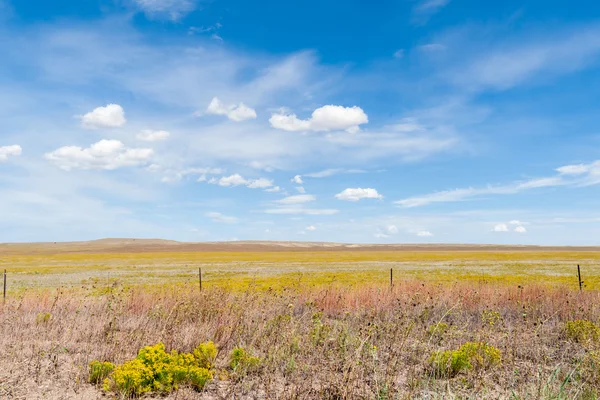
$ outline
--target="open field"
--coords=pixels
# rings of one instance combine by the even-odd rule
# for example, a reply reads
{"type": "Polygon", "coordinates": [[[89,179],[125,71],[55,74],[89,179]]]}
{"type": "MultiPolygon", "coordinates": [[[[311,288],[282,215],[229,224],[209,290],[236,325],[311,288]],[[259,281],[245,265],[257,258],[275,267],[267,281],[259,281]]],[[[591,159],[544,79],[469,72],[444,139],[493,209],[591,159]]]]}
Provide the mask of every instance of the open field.
{"type": "Polygon", "coordinates": [[[198,268],[202,268],[205,285],[242,289],[252,285],[264,288],[301,287],[328,284],[341,284],[384,283],[389,281],[389,270],[393,268],[396,279],[439,282],[478,281],[516,285],[526,285],[535,282],[577,287],[576,266],[581,264],[586,289],[600,289],[600,248],[555,248],[483,246],[354,246],[335,244],[288,243],[267,244],[261,243],[189,244],[161,241],[119,241],[115,240],[68,244],[12,245],[0,245],[0,268],[9,270],[10,290],[16,292],[33,289],[63,287],[99,288],[115,284],[128,287],[138,285],[191,284],[198,281],[198,268]]]}
{"type": "Polygon", "coordinates": [[[0,268],[9,270],[9,295],[0,310],[0,399],[84,399],[126,397],[125,392],[103,391],[101,385],[89,384],[89,364],[94,359],[119,365],[134,358],[141,348],[163,342],[168,351],[190,352],[200,343],[213,340],[219,350],[210,370],[214,378],[200,390],[183,383],[179,390],[160,395],[172,399],[280,398],[373,399],[425,398],[598,399],[600,381],[600,248],[535,248],[464,246],[371,246],[365,248],[331,244],[181,244],[158,241],[103,241],[80,244],[0,245],[0,268]],[[231,352],[241,346],[259,360],[248,368],[231,367],[231,352]],[[458,368],[451,362],[441,365],[434,352],[448,350],[471,366],[458,368]],[[586,288],[579,293],[576,265],[580,263],[586,288]],[[466,342],[478,349],[472,354],[458,351],[466,342]],[[198,267],[203,269],[203,292],[198,291],[198,267]],[[394,271],[394,287],[389,286],[389,269],[394,271]],[[568,325],[580,319],[592,324],[568,325]]]}

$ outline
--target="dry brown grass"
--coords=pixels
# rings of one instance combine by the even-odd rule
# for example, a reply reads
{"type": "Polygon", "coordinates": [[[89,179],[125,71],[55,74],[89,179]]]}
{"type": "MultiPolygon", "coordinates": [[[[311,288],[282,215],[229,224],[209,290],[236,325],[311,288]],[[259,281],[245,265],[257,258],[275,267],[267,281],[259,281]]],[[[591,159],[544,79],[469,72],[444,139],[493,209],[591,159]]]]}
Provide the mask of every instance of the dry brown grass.
{"type": "Polygon", "coordinates": [[[334,285],[303,289],[229,291],[212,287],[199,294],[195,286],[182,285],[151,289],[114,287],[101,296],[84,289],[56,289],[10,297],[0,310],[0,398],[19,399],[44,398],[102,398],[101,390],[87,383],[87,365],[94,359],[119,363],[134,357],[140,347],[163,341],[168,349],[190,351],[200,342],[213,340],[220,348],[216,364],[221,373],[200,394],[184,387],[169,398],[259,398],[304,399],[489,398],[592,399],[599,395],[597,376],[580,362],[591,352],[599,349],[599,343],[575,343],[564,335],[564,322],[579,319],[600,322],[600,293],[596,291],[579,292],[560,287],[530,285],[525,287],[474,282],[441,285],[429,282],[405,281],[397,283],[393,289],[383,285],[351,287],[334,285]],[[468,371],[450,379],[435,378],[429,366],[428,357],[433,351],[457,348],[467,341],[486,342],[502,351],[502,364],[488,370],[468,371]],[[228,353],[239,344],[263,359],[256,373],[240,375],[227,371],[228,353]],[[441,321],[450,327],[442,334],[431,333],[430,326],[441,321]]]}

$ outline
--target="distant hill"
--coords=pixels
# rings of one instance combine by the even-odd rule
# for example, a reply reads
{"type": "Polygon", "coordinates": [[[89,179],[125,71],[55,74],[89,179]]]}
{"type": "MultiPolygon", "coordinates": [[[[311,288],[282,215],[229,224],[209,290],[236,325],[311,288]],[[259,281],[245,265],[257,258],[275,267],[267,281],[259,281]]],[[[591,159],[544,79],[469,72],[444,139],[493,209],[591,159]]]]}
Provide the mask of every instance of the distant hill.
{"type": "Polygon", "coordinates": [[[295,251],[439,251],[600,251],[600,247],[584,246],[538,246],[504,245],[442,244],[353,244],[322,242],[250,241],[220,242],[185,242],[157,239],[107,238],[92,241],[72,242],[9,243],[0,244],[0,255],[21,254],[91,253],[177,252],[260,252],[295,251]]]}

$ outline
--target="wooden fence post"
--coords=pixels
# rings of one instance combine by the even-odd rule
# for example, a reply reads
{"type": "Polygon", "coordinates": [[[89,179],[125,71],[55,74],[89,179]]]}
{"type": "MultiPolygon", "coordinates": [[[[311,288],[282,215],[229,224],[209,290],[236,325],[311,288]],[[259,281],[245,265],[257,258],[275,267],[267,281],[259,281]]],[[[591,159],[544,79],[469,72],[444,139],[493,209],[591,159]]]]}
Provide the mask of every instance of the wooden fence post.
{"type": "Polygon", "coordinates": [[[199,268],[199,289],[201,293],[202,290],[202,270],[203,269],[199,268]]]}
{"type": "Polygon", "coordinates": [[[393,270],[394,269],[390,268],[390,288],[394,287],[393,286],[393,270]]]}
{"type": "Polygon", "coordinates": [[[582,282],[581,277],[580,266],[578,263],[577,268],[578,274],[579,288],[581,292],[582,290],[582,282]]]}

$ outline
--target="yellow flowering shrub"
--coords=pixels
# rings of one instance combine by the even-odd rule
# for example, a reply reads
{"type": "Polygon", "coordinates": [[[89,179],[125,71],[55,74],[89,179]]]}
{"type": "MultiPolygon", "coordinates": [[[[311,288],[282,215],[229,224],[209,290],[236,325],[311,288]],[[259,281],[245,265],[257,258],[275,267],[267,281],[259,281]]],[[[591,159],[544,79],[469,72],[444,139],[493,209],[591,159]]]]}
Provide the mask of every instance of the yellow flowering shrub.
{"type": "MultiPolygon", "coordinates": [[[[126,397],[136,397],[147,393],[166,394],[178,389],[180,385],[190,385],[199,391],[213,378],[211,367],[217,352],[216,346],[211,341],[200,345],[191,353],[180,353],[174,350],[169,353],[165,351],[164,343],[160,343],[140,349],[136,358],[116,367],[105,375],[103,390],[114,392],[126,397]]],[[[96,361],[92,363],[97,371],[99,362],[96,361]]],[[[92,375],[90,371],[90,381],[92,375]]]]}
{"type": "Polygon", "coordinates": [[[449,377],[454,376],[463,371],[471,369],[487,369],[501,362],[501,354],[498,349],[485,343],[475,342],[467,342],[457,350],[436,351],[430,356],[429,361],[436,376],[449,377]]]}
{"type": "Polygon", "coordinates": [[[194,349],[193,354],[196,360],[199,367],[210,369],[212,366],[217,354],[217,348],[215,344],[211,341],[200,344],[194,349]]]}
{"type": "Polygon", "coordinates": [[[597,342],[600,338],[600,329],[597,325],[590,321],[584,320],[576,320],[574,321],[570,321],[565,324],[565,333],[568,338],[576,342],[580,343],[597,342]]]}

